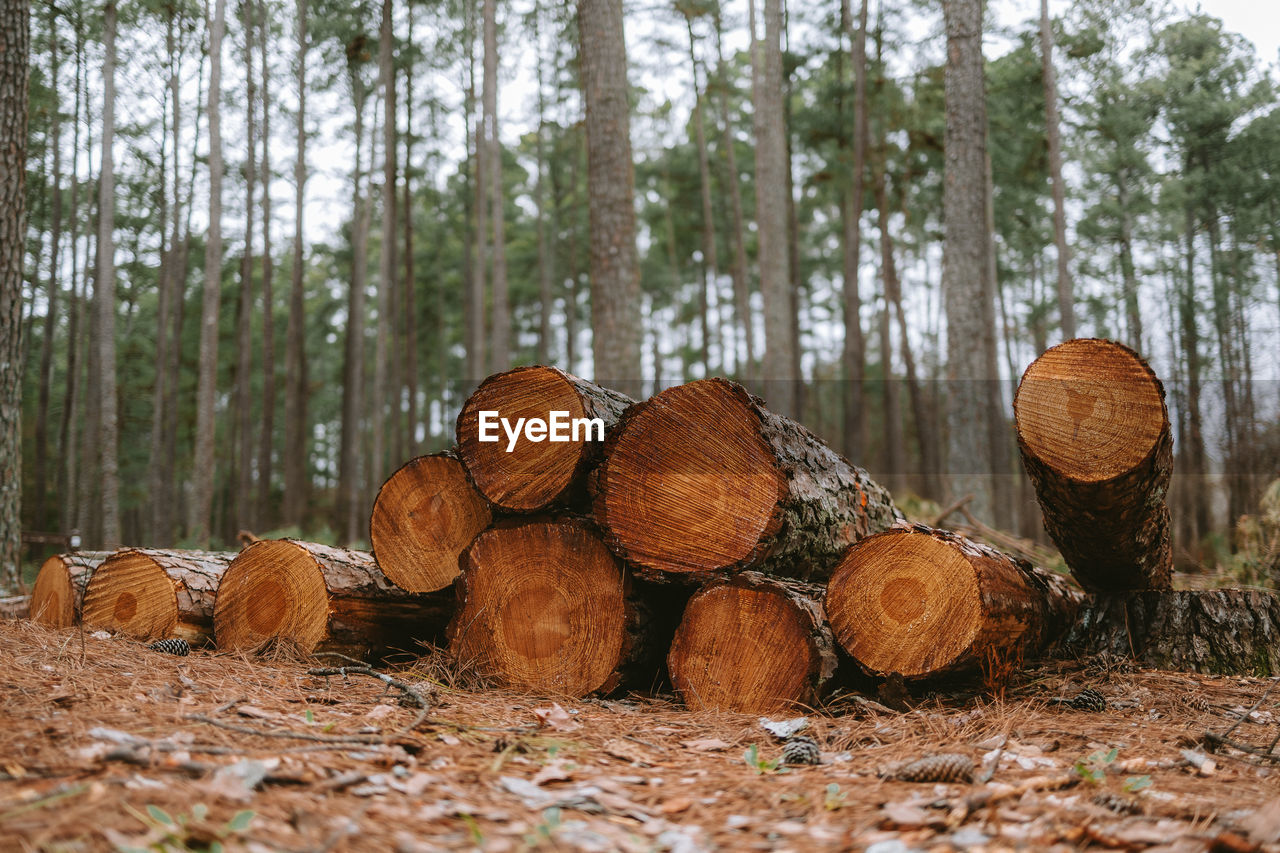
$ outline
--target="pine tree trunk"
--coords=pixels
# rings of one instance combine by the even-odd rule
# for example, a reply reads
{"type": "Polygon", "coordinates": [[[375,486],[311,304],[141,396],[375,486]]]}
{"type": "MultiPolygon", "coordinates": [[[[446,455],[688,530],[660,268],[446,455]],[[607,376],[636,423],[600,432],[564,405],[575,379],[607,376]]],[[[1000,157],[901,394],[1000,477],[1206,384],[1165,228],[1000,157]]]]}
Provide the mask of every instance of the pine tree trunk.
{"type": "Polygon", "coordinates": [[[393,406],[389,365],[389,346],[391,342],[396,268],[395,252],[397,231],[395,225],[396,199],[396,104],[393,59],[392,0],[382,0],[379,38],[379,79],[383,94],[383,134],[382,231],[380,243],[380,260],[377,296],[377,322],[375,344],[373,396],[369,408],[372,438],[372,464],[368,479],[370,483],[380,482],[385,478],[387,449],[387,422],[393,411],[398,411],[398,405],[393,406]]]}
{"type": "Polygon", "coordinates": [[[336,652],[360,659],[380,658],[390,652],[416,650],[418,642],[438,639],[454,610],[453,593],[413,594],[394,586],[381,572],[371,554],[292,540],[261,540],[242,551],[229,566],[218,591],[213,620],[218,648],[257,650],[272,642],[289,642],[305,653],[316,651],[336,652]]]}
{"type": "Polygon", "coordinates": [[[635,240],[634,169],[631,146],[626,58],[621,0],[578,0],[579,56],[586,120],[588,211],[590,242],[590,275],[595,379],[632,397],[640,396],[641,331],[639,269],[635,240]]]}
{"type": "Polygon", "coordinates": [[[254,216],[258,170],[256,158],[257,132],[257,79],[254,75],[253,26],[251,0],[243,0],[241,7],[241,22],[244,32],[244,62],[246,73],[246,152],[245,183],[246,189],[244,247],[240,265],[240,289],[237,309],[235,402],[236,422],[234,449],[235,469],[234,522],[238,530],[251,531],[257,528],[255,513],[253,481],[254,425],[252,405],[252,376],[253,358],[252,321],[254,310],[253,272],[254,264],[254,216]]]}
{"type": "Polygon", "coordinates": [[[1017,663],[1059,637],[1070,624],[1082,597],[1061,577],[949,532],[914,524],[866,538],[847,551],[831,576],[824,603],[834,637],[862,669],[873,675],[898,673],[906,677],[934,676],[975,669],[986,663],[1017,663]]]}
{"type": "MultiPolygon", "coordinates": [[[[273,264],[271,238],[272,203],[270,190],[272,182],[270,117],[274,106],[271,100],[267,11],[265,0],[258,0],[257,8],[261,71],[262,147],[261,172],[262,191],[261,208],[262,249],[262,407],[258,461],[258,489],[256,517],[259,524],[270,528],[277,522],[272,511],[275,504],[271,497],[276,401],[276,360],[274,332],[273,264]]],[[[289,452],[301,452],[299,447],[291,447],[289,452]]]]}
{"type": "Polygon", "coordinates": [[[1141,357],[1121,344],[1093,339],[1075,339],[1048,350],[1025,371],[1015,399],[1015,417],[1024,466],[1034,485],[1044,514],[1045,527],[1083,588],[1097,591],[1169,588],[1172,563],[1168,509],[1164,501],[1172,473],[1172,440],[1162,384],[1141,357]]]}
{"type": "Polygon", "coordinates": [[[222,577],[236,555],[232,553],[138,549],[117,550],[95,570],[85,590],[83,601],[83,621],[86,627],[101,628],[144,640],[180,637],[195,645],[204,645],[212,639],[215,595],[222,577]]]}
{"type": "Polygon", "coordinates": [[[85,589],[93,573],[99,565],[111,556],[111,552],[80,551],[53,555],[44,561],[32,587],[29,614],[33,621],[54,628],[70,627],[79,623],[85,589]]]}
{"type": "Polygon", "coordinates": [[[692,710],[716,709],[744,713],[767,713],[814,707],[835,671],[837,662],[834,642],[820,603],[822,587],[768,577],[756,572],[747,572],[710,581],[689,599],[667,658],[671,679],[683,702],[692,710]]]}
{"type": "Polygon", "coordinates": [[[1076,325],[1072,284],[1068,268],[1069,256],[1066,235],[1065,190],[1063,179],[1057,85],[1052,55],[1053,38],[1047,0],[1040,0],[1040,42],[1045,103],[1048,155],[1054,211],[1054,228],[1057,257],[1057,292],[1063,339],[1068,340],[1076,337],[1076,325]]]}
{"type": "Polygon", "coordinates": [[[295,219],[288,320],[286,335],[286,393],[284,475],[284,523],[301,527],[305,520],[309,493],[307,475],[310,444],[306,436],[307,384],[306,380],[304,263],[303,244],[305,204],[306,162],[306,102],[307,82],[306,67],[309,43],[307,20],[307,0],[296,0],[296,83],[298,106],[295,122],[296,153],[294,167],[295,193],[294,197],[295,219]]]}
{"type": "MultiPolygon", "coordinates": [[[[412,80],[415,72],[412,59],[408,58],[405,63],[405,98],[404,171],[402,215],[403,243],[403,277],[402,281],[404,334],[403,376],[407,394],[407,405],[404,448],[407,455],[415,455],[417,447],[418,405],[418,341],[413,249],[414,219],[412,209],[412,143],[414,132],[412,80]]],[[[414,44],[414,7],[410,4],[406,10],[408,21],[407,43],[414,44]]]]}
{"type": "Polygon", "coordinates": [[[848,186],[842,198],[843,321],[844,329],[843,360],[847,377],[843,397],[843,447],[846,456],[852,459],[864,459],[868,444],[868,417],[864,399],[864,386],[866,370],[866,347],[861,321],[861,302],[859,284],[864,176],[868,135],[866,36],[869,3],[865,0],[860,5],[857,34],[853,34],[849,0],[842,1],[842,25],[852,44],[852,72],[855,82],[852,164],[848,186]]]}
{"type": "Polygon", "coordinates": [[[466,106],[469,159],[474,165],[475,180],[472,193],[474,218],[469,213],[468,220],[473,223],[473,233],[475,244],[467,303],[467,374],[464,378],[466,385],[478,383],[488,372],[488,360],[486,350],[485,298],[486,292],[486,182],[487,160],[483,131],[483,115],[475,121],[475,82],[476,78],[474,36],[475,3],[486,0],[468,0],[466,7],[468,18],[466,45],[469,70],[466,106]],[[473,142],[474,152],[469,152],[473,142]]]}
{"type": "Polygon", "coordinates": [[[115,340],[116,284],[114,230],[115,197],[113,147],[114,139],[116,40],[116,3],[108,2],[105,8],[104,31],[103,88],[101,167],[99,180],[98,264],[95,286],[95,312],[99,429],[98,435],[101,485],[102,544],[114,548],[121,541],[119,495],[118,421],[117,410],[115,340]]]}
{"type": "MultiPolygon", "coordinates": [[[[79,431],[73,427],[73,420],[80,403],[79,395],[81,291],[82,274],[79,251],[79,196],[80,180],[77,157],[72,160],[70,196],[70,268],[71,289],[68,318],[67,355],[62,414],[60,420],[56,479],[60,505],[60,524],[62,530],[70,532],[77,526],[77,498],[79,487],[77,472],[79,431]]],[[[76,37],[75,56],[76,65],[72,139],[72,151],[80,151],[81,96],[83,75],[83,36],[81,18],[77,16],[75,22],[76,37]]]]}
{"type": "Polygon", "coordinates": [[[669,574],[698,576],[750,568],[815,582],[826,577],[844,548],[860,538],[888,527],[901,518],[886,491],[797,423],[772,412],[742,387],[721,378],[675,386],[629,408],[606,443],[604,461],[592,476],[593,509],[610,547],[646,576],[669,574]]]}
{"type": "Polygon", "coordinates": [[[885,144],[883,138],[880,142],[880,153],[874,171],[874,193],[877,206],[881,254],[881,274],[883,285],[883,303],[879,321],[882,380],[884,392],[882,396],[883,407],[885,483],[892,493],[903,489],[906,468],[905,449],[905,432],[902,415],[899,386],[892,369],[892,339],[891,328],[893,297],[897,285],[893,243],[888,226],[889,213],[885,169],[885,144]]]}
{"type": "Polygon", "coordinates": [[[46,530],[48,525],[48,423],[53,355],[53,347],[61,286],[59,264],[62,242],[61,104],[58,91],[60,72],[59,49],[60,38],[57,31],[56,13],[51,4],[48,23],[50,36],[49,54],[50,58],[49,83],[53,101],[57,106],[53,112],[47,147],[52,148],[52,168],[53,178],[51,212],[51,245],[49,274],[41,346],[35,437],[34,484],[35,507],[32,516],[37,529],[46,530]]]}
{"type": "Polygon", "coordinates": [[[496,20],[496,0],[481,0],[483,7],[484,70],[482,100],[484,135],[485,176],[488,184],[492,237],[492,324],[490,338],[492,359],[490,369],[500,371],[510,367],[511,319],[508,295],[502,153],[498,130],[497,101],[497,72],[498,54],[496,20]]]}

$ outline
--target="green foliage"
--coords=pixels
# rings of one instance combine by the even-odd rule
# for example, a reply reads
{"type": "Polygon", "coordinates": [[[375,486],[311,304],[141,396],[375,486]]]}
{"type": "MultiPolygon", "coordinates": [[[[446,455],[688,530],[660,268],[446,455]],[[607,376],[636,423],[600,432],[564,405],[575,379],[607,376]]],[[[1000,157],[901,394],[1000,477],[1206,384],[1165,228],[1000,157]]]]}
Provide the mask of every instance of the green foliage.
{"type": "Polygon", "coordinates": [[[786,768],[781,768],[779,759],[767,759],[762,756],[757,745],[753,744],[744,751],[743,758],[744,763],[758,775],[786,772],[786,768]]]}
{"type": "Polygon", "coordinates": [[[562,819],[561,810],[556,807],[549,807],[542,812],[542,821],[534,827],[532,831],[524,836],[525,843],[531,848],[540,848],[545,845],[555,848],[554,836],[556,832],[562,825],[562,819]]]}
{"type": "Polygon", "coordinates": [[[154,804],[147,804],[144,814],[127,805],[126,807],[149,831],[142,846],[117,845],[118,853],[222,853],[248,829],[256,815],[253,810],[241,810],[221,826],[207,822],[208,810],[206,806],[198,803],[193,806],[190,813],[172,815],[154,804]]]}
{"type": "Polygon", "coordinates": [[[1107,769],[1116,759],[1118,755],[1118,748],[1113,748],[1108,751],[1097,751],[1084,758],[1079,759],[1073,766],[1073,770],[1087,783],[1091,785],[1100,785],[1105,781],[1107,769]]]}

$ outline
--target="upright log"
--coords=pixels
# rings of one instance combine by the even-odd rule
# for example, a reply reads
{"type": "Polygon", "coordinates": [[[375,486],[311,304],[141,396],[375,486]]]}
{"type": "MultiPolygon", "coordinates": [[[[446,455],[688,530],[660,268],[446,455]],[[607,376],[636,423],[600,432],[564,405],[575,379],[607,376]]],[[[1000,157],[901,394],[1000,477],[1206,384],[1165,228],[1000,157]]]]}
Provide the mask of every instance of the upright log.
{"type": "Polygon", "coordinates": [[[620,684],[625,675],[661,653],[648,630],[649,626],[622,564],[610,553],[590,524],[575,519],[506,519],[478,536],[464,553],[458,586],[459,609],[449,628],[450,646],[456,657],[506,685],[542,693],[578,697],[597,692],[606,694],[620,684]]]}
{"type": "Polygon", "coordinates": [[[1057,639],[1069,624],[1082,596],[1061,578],[958,535],[918,525],[890,530],[868,538],[850,548],[831,577],[824,604],[836,640],[864,670],[874,675],[900,674],[905,677],[935,676],[975,668],[989,655],[1013,661],[1057,639]]]}
{"type": "Polygon", "coordinates": [[[477,490],[496,507],[509,512],[534,512],[558,503],[573,502],[583,496],[582,478],[599,458],[604,437],[572,425],[575,420],[600,418],[605,436],[612,431],[632,399],[553,367],[533,366],[506,371],[486,378],[465,403],[456,423],[457,449],[477,490]],[[531,439],[521,434],[513,446],[501,426],[489,434],[498,436],[496,441],[481,441],[481,412],[492,412],[515,428],[520,419],[540,419],[549,423],[552,412],[562,412],[569,441],[551,441],[549,435],[531,439]]]}
{"type": "Polygon", "coordinates": [[[194,645],[202,645],[211,640],[215,594],[220,580],[236,555],[232,553],[143,549],[124,549],[115,552],[94,571],[85,590],[83,602],[83,621],[86,626],[116,631],[140,639],[179,637],[194,645]]]}
{"type": "Polygon", "coordinates": [[[1050,349],[1026,369],[1015,398],[1015,419],[1023,462],[1036,491],[1047,530],[1080,584],[1087,590],[1098,592],[1169,588],[1172,564],[1168,509],[1165,499],[1172,471],[1172,442],[1163,386],[1147,363],[1136,352],[1114,341],[1075,338],[1050,349]]]}
{"type": "Polygon", "coordinates": [[[218,591],[214,614],[215,635],[219,649],[259,649],[273,640],[287,640],[305,653],[316,651],[338,652],[357,658],[381,657],[389,651],[414,649],[417,642],[438,640],[455,607],[452,592],[410,593],[392,584],[379,569],[371,554],[296,540],[260,540],[242,551],[230,566],[218,591]]]}
{"type": "Polygon", "coordinates": [[[93,572],[103,562],[111,556],[111,552],[81,552],[77,551],[53,555],[43,563],[32,588],[30,607],[30,619],[50,627],[60,628],[72,626],[79,622],[85,589],[93,572]]]}
{"type": "Polygon", "coordinates": [[[375,560],[388,579],[408,592],[433,592],[449,586],[458,575],[460,554],[476,535],[490,524],[491,512],[488,504],[468,481],[463,465],[455,455],[447,452],[413,458],[393,474],[381,487],[374,503],[370,521],[370,539],[375,560]]]}
{"type": "Polygon", "coordinates": [[[749,713],[768,713],[814,704],[836,669],[835,647],[820,604],[822,587],[769,577],[754,571],[711,580],[690,598],[674,638],[667,661],[672,682],[686,705],[692,709],[721,709],[749,713]]]}
{"type": "Polygon", "coordinates": [[[678,574],[707,575],[722,571],[749,568],[809,581],[825,580],[845,547],[902,519],[888,492],[799,424],[770,411],[741,385],[717,377],[670,388],[630,408],[606,444],[604,460],[592,477],[594,515],[606,532],[606,543],[643,575],[678,574]]]}

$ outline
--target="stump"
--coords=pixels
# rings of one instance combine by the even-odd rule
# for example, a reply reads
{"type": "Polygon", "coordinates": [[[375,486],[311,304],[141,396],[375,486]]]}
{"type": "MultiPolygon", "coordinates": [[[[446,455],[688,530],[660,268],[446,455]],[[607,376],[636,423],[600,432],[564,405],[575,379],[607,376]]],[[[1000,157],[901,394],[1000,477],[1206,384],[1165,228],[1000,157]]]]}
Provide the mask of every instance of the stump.
{"type": "Polygon", "coordinates": [[[215,596],[219,582],[236,555],[232,553],[145,549],[123,549],[115,552],[94,571],[84,592],[82,620],[86,626],[114,631],[140,639],[182,638],[192,645],[203,645],[211,639],[215,596]]]}
{"type": "Polygon", "coordinates": [[[917,678],[973,669],[988,656],[1012,662],[1058,638],[1066,628],[1081,596],[1064,579],[955,534],[915,524],[869,537],[850,548],[831,578],[824,601],[834,638],[864,670],[873,675],[899,674],[917,678]]]}
{"type": "Polygon", "coordinates": [[[388,579],[408,592],[433,592],[449,586],[458,575],[458,558],[462,551],[478,533],[491,523],[490,507],[468,480],[462,463],[452,453],[439,453],[410,460],[392,475],[379,490],[370,518],[370,539],[375,560],[388,579]]]}
{"type": "Polygon", "coordinates": [[[260,540],[243,550],[227,571],[218,592],[214,616],[215,635],[219,649],[260,649],[270,643],[285,641],[307,654],[315,651],[336,652],[360,659],[381,657],[389,650],[414,650],[416,642],[437,640],[455,607],[452,592],[410,593],[394,585],[384,576],[370,554],[296,540],[260,540]]]}
{"type": "Polygon", "coordinates": [[[1275,593],[1261,590],[1219,589],[1211,590],[1149,590],[1087,597],[1063,641],[1063,648],[1073,656],[1099,654],[1129,658],[1149,668],[1264,677],[1280,675],[1280,597],[1275,593]]]}
{"type": "Polygon", "coordinates": [[[111,552],[86,552],[57,553],[43,562],[32,589],[30,607],[30,619],[50,627],[61,628],[73,626],[79,622],[85,589],[94,570],[110,556],[111,552]]]}
{"type": "Polygon", "coordinates": [[[717,377],[670,388],[630,408],[606,444],[604,460],[592,477],[594,516],[606,532],[606,543],[642,575],[669,573],[696,576],[749,568],[808,581],[825,579],[846,546],[901,519],[887,492],[801,425],[772,412],[741,386],[717,377]]]}
{"type": "Polygon", "coordinates": [[[721,709],[749,713],[769,713],[801,706],[813,706],[836,669],[835,647],[820,604],[821,587],[768,577],[756,572],[748,572],[711,581],[689,599],[668,656],[668,666],[673,684],[686,705],[692,709],[721,709]]]}
{"type": "Polygon", "coordinates": [[[1026,368],[1015,398],[1015,418],[1021,455],[1043,511],[1045,527],[1083,588],[1093,591],[1169,588],[1172,563],[1168,508],[1164,500],[1172,470],[1172,442],[1163,386],[1145,361],[1135,352],[1117,342],[1078,338],[1053,347],[1026,368]]]}
{"type": "Polygon", "coordinates": [[[461,663],[474,665],[483,673],[508,687],[575,697],[611,691],[623,681],[624,671],[639,669],[657,651],[623,565],[606,548],[592,525],[577,519],[530,518],[505,520],[479,535],[462,556],[458,611],[449,628],[450,648],[461,663]]]}
{"type": "Polygon", "coordinates": [[[477,490],[496,507],[511,512],[534,512],[558,503],[574,503],[585,496],[582,478],[599,458],[603,442],[584,430],[573,436],[572,420],[598,417],[603,423],[605,436],[615,428],[624,409],[634,401],[625,396],[552,367],[521,367],[488,377],[467,400],[458,416],[456,431],[458,451],[477,490]],[[510,452],[507,434],[499,427],[497,442],[480,442],[480,412],[489,410],[510,421],[513,429],[517,418],[549,418],[551,412],[563,412],[570,423],[568,441],[528,440],[522,436],[510,452]]]}

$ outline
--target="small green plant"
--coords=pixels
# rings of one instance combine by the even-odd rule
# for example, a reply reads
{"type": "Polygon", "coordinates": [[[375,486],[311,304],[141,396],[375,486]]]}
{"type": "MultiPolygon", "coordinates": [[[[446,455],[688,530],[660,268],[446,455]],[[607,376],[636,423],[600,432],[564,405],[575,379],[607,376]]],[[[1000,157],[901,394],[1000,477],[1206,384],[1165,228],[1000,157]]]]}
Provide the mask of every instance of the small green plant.
{"type": "Polygon", "coordinates": [[[1137,793],[1151,786],[1152,782],[1150,775],[1145,775],[1141,776],[1131,776],[1126,778],[1122,786],[1123,791],[1127,793],[1137,793]]]}
{"type": "Polygon", "coordinates": [[[474,846],[478,849],[483,849],[484,845],[484,835],[480,828],[478,823],[472,815],[461,811],[457,816],[466,824],[470,838],[474,846]]]}
{"type": "Polygon", "coordinates": [[[1105,779],[1108,766],[1114,762],[1118,755],[1118,748],[1113,748],[1106,752],[1098,751],[1077,761],[1073,767],[1076,773],[1081,776],[1082,780],[1091,785],[1100,785],[1105,779]]]}
{"type": "Polygon", "coordinates": [[[562,819],[560,808],[552,807],[543,810],[543,821],[523,837],[527,846],[531,848],[538,848],[544,843],[551,843],[554,847],[553,835],[561,827],[562,819]]]}
{"type": "Polygon", "coordinates": [[[776,759],[772,760],[763,758],[760,753],[757,745],[753,744],[744,751],[743,759],[747,766],[753,769],[757,775],[763,775],[769,773],[781,772],[779,768],[780,761],[776,759]]]}
{"type": "Polygon", "coordinates": [[[841,791],[839,784],[835,783],[830,783],[825,787],[824,802],[824,808],[830,811],[838,811],[846,804],[847,798],[847,794],[841,791]]]}
{"type": "Polygon", "coordinates": [[[251,809],[238,812],[222,827],[207,824],[208,808],[202,804],[193,805],[190,815],[183,813],[171,815],[159,806],[149,804],[144,814],[128,806],[129,811],[150,830],[147,837],[141,841],[146,845],[137,847],[122,845],[117,846],[119,853],[216,853],[224,853],[226,844],[247,830],[256,814],[251,809]]]}

